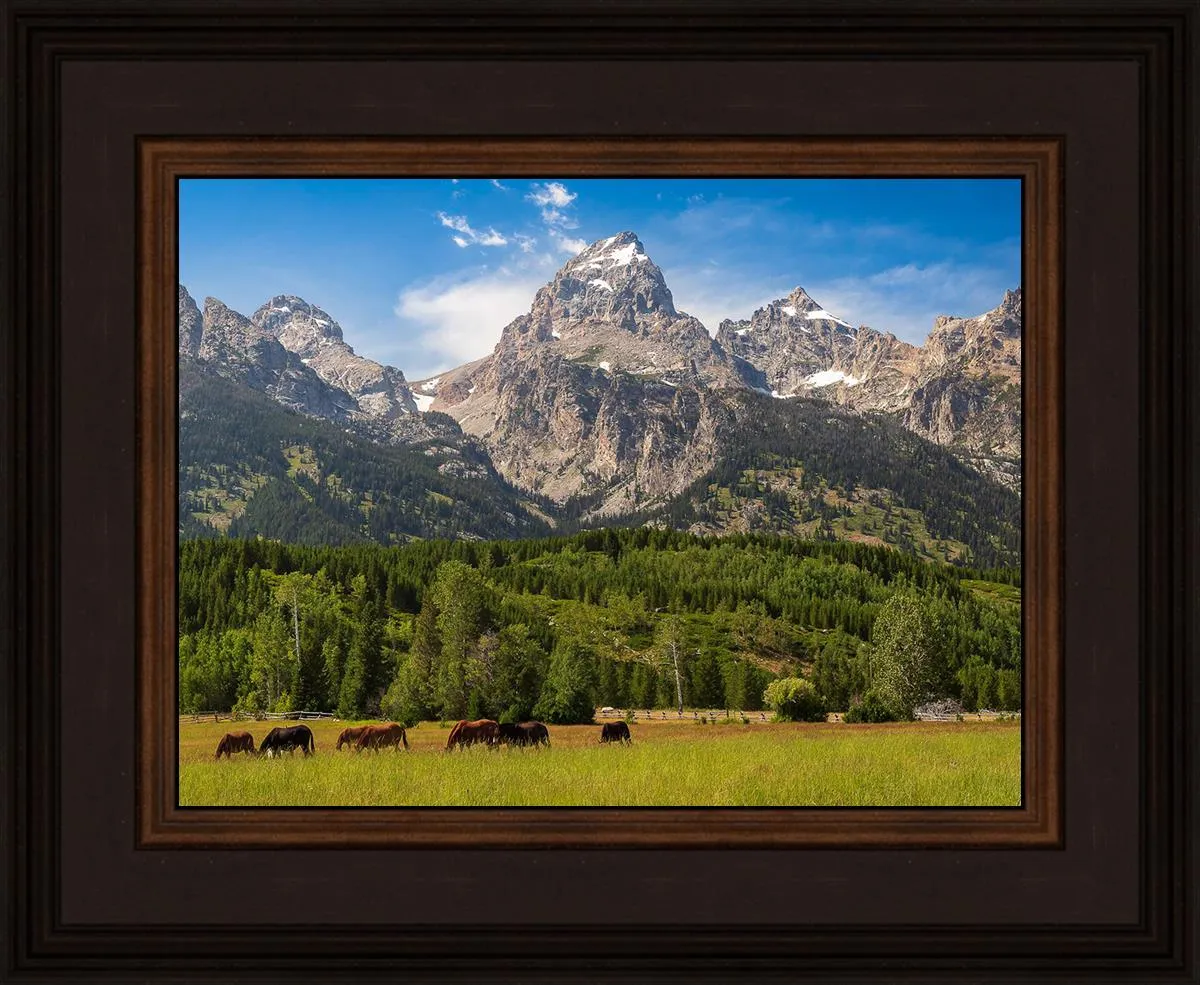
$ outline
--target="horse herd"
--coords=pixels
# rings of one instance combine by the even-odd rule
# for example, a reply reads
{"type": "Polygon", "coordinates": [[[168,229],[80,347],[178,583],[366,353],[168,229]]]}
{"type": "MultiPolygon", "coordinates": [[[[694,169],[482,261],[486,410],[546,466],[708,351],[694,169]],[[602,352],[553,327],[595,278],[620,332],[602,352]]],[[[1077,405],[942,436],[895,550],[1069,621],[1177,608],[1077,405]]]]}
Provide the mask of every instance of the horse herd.
{"type": "MultiPolygon", "coordinates": [[[[535,721],[513,724],[483,719],[474,721],[461,720],[452,727],[446,745],[447,751],[479,744],[494,748],[503,745],[521,747],[550,746],[549,731],[543,723],[535,721]]],[[[254,737],[245,731],[227,733],[218,743],[215,759],[239,752],[271,758],[286,752],[293,753],[298,747],[307,756],[316,752],[315,738],[308,725],[299,725],[273,728],[256,749],[254,737]]],[[[355,751],[409,748],[405,728],[397,723],[346,727],[338,736],[336,747],[339,751],[345,746],[355,751]]],[[[602,724],[599,741],[603,743],[614,742],[631,743],[629,726],[623,721],[602,724]]]]}

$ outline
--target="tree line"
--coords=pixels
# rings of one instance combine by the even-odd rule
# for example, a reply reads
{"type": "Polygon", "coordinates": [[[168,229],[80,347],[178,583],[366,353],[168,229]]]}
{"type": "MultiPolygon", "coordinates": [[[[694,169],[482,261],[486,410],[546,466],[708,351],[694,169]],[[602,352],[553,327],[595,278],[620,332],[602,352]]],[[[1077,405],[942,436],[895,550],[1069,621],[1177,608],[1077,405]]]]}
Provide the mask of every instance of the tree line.
{"type": "Polygon", "coordinates": [[[911,599],[923,615],[914,625],[937,627],[936,641],[912,645],[936,658],[930,686],[970,707],[1019,706],[1021,664],[1019,573],[1008,569],[983,572],[929,562],[883,547],[755,535],[698,537],[669,530],[641,528],[512,541],[421,541],[393,549],[371,544],[319,548],[265,540],[203,539],[181,541],[179,557],[180,710],[328,710],[344,718],[384,715],[399,721],[488,717],[506,720],[587,721],[596,705],[649,708],[706,707],[752,710],[762,707],[767,684],[780,677],[803,677],[831,710],[847,710],[875,690],[884,647],[876,624],[893,598],[911,599]]]}

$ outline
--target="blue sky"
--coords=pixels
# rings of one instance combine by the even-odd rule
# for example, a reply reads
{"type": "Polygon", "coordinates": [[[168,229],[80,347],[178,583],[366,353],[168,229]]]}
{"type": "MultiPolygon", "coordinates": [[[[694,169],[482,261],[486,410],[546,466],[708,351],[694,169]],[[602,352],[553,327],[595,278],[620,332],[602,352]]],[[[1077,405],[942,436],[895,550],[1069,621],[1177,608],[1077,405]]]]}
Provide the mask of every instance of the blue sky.
{"type": "Polygon", "coordinates": [[[252,179],[185,179],[180,182],[180,280],[200,303],[210,295],[248,316],[274,294],[295,294],[324,309],[342,325],[346,341],[362,355],[398,367],[414,381],[490,353],[504,325],[528,309],[536,290],[585,245],[626,229],[637,232],[651,258],[661,267],[678,309],[697,316],[713,334],[722,318],[749,317],[753,310],[801,285],[828,310],[854,324],[865,324],[920,345],[938,314],[972,316],[994,307],[1020,280],[1020,187],[1017,179],[331,179],[252,179]]]}

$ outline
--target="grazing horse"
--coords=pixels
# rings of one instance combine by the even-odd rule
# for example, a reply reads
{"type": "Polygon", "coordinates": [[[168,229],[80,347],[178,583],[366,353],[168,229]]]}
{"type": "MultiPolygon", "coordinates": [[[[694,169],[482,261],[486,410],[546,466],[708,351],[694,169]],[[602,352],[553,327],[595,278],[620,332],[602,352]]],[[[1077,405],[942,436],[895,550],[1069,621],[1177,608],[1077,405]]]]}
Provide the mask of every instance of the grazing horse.
{"type": "Polygon", "coordinates": [[[459,746],[468,746],[481,742],[491,746],[496,744],[499,734],[499,727],[497,721],[484,719],[473,721],[460,720],[451,730],[446,747],[447,751],[459,746]]]}
{"type": "Polygon", "coordinates": [[[281,754],[285,751],[294,753],[295,748],[300,747],[306,756],[316,752],[314,735],[307,725],[300,724],[295,726],[273,728],[263,740],[260,747],[260,753],[264,753],[269,757],[281,754]]]}
{"type": "Polygon", "coordinates": [[[499,724],[498,729],[497,742],[520,747],[529,746],[550,745],[548,731],[545,724],[534,721],[517,724],[499,724]]]}
{"type": "Polygon", "coordinates": [[[358,739],[354,747],[357,752],[366,749],[378,750],[389,747],[398,748],[402,745],[406,750],[408,746],[405,729],[396,722],[383,725],[365,727],[358,739]]]}
{"type": "Polygon", "coordinates": [[[224,755],[231,759],[234,752],[245,752],[253,755],[257,752],[253,737],[249,732],[240,731],[226,734],[219,742],[215,757],[217,759],[224,755]]]}
{"type": "Polygon", "coordinates": [[[631,738],[630,731],[627,724],[623,721],[607,723],[602,725],[600,740],[601,743],[615,742],[631,743],[631,738]]]}
{"type": "Polygon", "coordinates": [[[342,730],[338,737],[336,745],[338,751],[345,745],[353,747],[362,734],[372,726],[366,725],[349,727],[342,730]]]}

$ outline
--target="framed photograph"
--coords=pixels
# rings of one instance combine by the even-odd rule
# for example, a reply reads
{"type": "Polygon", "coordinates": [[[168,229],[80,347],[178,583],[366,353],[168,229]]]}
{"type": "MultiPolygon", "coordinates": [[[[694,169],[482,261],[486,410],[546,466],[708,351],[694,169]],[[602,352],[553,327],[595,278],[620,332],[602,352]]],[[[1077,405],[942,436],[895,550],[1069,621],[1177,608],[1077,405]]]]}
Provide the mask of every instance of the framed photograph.
{"type": "Polygon", "coordinates": [[[15,982],[50,977],[553,980],[984,976],[1195,980],[1194,564],[1193,434],[1196,6],[896,9],[678,6],[547,9],[177,5],[153,14],[80,2],[5,7],[10,155],[5,430],[9,485],[4,846],[6,972],[15,982]]]}
{"type": "Polygon", "coordinates": [[[141,372],[143,417],[142,474],[179,477],[141,510],[143,582],[178,584],[178,621],[143,624],[141,771],[141,832],[150,843],[206,838],[226,827],[241,844],[322,838],[391,843],[638,845],[860,843],[1053,843],[1058,839],[1060,614],[1053,602],[1021,608],[1023,569],[1047,601],[1059,580],[1059,147],[1055,141],[533,141],[142,142],[141,372]],[[410,372],[360,354],[335,316],[294,293],[277,293],[248,317],[208,294],[202,311],[183,283],[192,274],[226,280],[256,264],[264,237],[272,243],[267,270],[389,250],[398,239],[417,248],[398,264],[425,270],[397,290],[391,274],[355,293],[381,299],[410,372]],[[904,309],[884,285],[913,277],[979,281],[977,316],[944,316],[904,328],[917,344],[839,316],[794,285],[733,321],[734,296],[774,267],[815,266],[840,243],[860,277],[837,277],[830,289],[862,303],[873,285],[883,311],[904,309]],[[690,316],[635,230],[607,230],[617,214],[659,240],[718,313],[690,316]],[[979,241],[957,244],[963,209],[975,211],[979,241]],[[308,235],[333,202],[344,203],[315,245],[308,235]],[[296,737],[303,755],[274,762],[280,737],[296,737]],[[469,208],[495,209],[495,222],[477,229],[469,208]],[[540,756],[488,755],[536,745],[540,756]],[[357,756],[378,746],[413,756],[357,756]],[[466,306],[437,329],[439,309],[466,306]]]}

